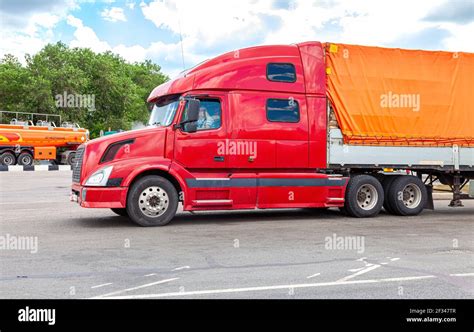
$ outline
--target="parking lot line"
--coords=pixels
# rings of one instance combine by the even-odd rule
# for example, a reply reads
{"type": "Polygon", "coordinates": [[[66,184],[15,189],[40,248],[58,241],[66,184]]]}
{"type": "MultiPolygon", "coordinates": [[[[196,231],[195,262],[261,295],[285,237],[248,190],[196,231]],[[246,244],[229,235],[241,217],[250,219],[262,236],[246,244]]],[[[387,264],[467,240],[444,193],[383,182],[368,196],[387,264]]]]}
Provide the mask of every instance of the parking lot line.
{"type": "Polygon", "coordinates": [[[326,282],[306,284],[292,284],[268,286],[251,287],[239,288],[217,289],[212,290],[190,291],[165,293],[122,296],[113,296],[101,297],[101,299],[139,299],[152,298],[175,297],[198,295],[204,295],[221,294],[232,293],[251,292],[286,289],[310,288],[336,286],[341,286],[355,284],[369,284],[389,282],[410,281],[437,278],[433,275],[428,275],[424,276],[420,276],[404,277],[392,278],[378,279],[360,280],[342,281],[326,282]]]}
{"type": "Polygon", "coordinates": [[[92,286],[91,289],[94,289],[103,287],[113,284],[111,283],[104,283],[106,284],[95,285],[97,286],[92,286]]]}
{"type": "Polygon", "coordinates": [[[382,265],[375,264],[377,265],[372,265],[351,275],[345,277],[338,280],[338,282],[344,282],[353,278],[360,275],[364,274],[368,272],[376,269],[380,267],[382,265]]]}
{"type": "Polygon", "coordinates": [[[113,292],[101,295],[94,297],[92,297],[96,299],[100,298],[112,296],[127,292],[152,286],[169,282],[179,279],[180,278],[173,278],[169,279],[161,280],[159,281],[142,285],[113,292]]]}
{"type": "MultiPolygon", "coordinates": [[[[437,276],[431,275],[426,275],[424,276],[418,276],[400,277],[376,279],[343,281],[327,282],[304,284],[295,284],[268,286],[237,288],[207,290],[195,291],[174,292],[168,293],[148,294],[121,296],[114,296],[100,297],[104,299],[139,299],[154,298],[175,297],[199,295],[225,294],[232,293],[250,292],[263,291],[285,289],[312,288],[320,287],[343,286],[357,284],[367,284],[384,283],[406,281],[414,281],[438,278],[437,276]]],[[[474,276],[474,273],[464,273],[466,274],[449,275],[459,277],[474,276]]]]}

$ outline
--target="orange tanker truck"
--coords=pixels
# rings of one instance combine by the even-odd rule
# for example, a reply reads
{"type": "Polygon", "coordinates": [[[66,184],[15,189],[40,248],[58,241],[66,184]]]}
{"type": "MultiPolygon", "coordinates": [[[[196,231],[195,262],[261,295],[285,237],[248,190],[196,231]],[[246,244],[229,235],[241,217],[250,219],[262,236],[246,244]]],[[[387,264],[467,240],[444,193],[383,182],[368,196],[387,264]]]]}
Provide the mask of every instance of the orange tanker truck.
{"type": "Polygon", "coordinates": [[[61,119],[59,115],[50,115],[35,113],[25,113],[15,112],[17,118],[13,118],[8,124],[0,124],[0,165],[5,165],[9,166],[17,164],[26,166],[32,165],[34,160],[46,160],[71,165],[74,160],[76,148],[81,144],[89,140],[89,133],[87,129],[82,128],[76,124],[59,121],[60,126],[56,126],[55,122],[49,121],[47,119],[56,116],[61,119]],[[34,116],[44,116],[47,120],[38,120],[35,124],[32,120],[20,121],[17,119],[19,115],[29,117],[33,119],[34,116]]]}

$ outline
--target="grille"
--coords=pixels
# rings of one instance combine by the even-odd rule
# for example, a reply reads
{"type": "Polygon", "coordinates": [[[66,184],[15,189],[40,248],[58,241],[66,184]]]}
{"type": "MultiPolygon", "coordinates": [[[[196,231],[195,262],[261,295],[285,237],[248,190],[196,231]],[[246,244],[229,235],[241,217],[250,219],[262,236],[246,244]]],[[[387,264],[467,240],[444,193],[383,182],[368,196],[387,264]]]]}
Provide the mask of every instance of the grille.
{"type": "Polygon", "coordinates": [[[81,173],[83,161],[84,151],[84,147],[79,147],[76,151],[76,153],[74,161],[72,166],[73,168],[72,178],[73,182],[78,183],[80,183],[81,177],[81,173]]]}

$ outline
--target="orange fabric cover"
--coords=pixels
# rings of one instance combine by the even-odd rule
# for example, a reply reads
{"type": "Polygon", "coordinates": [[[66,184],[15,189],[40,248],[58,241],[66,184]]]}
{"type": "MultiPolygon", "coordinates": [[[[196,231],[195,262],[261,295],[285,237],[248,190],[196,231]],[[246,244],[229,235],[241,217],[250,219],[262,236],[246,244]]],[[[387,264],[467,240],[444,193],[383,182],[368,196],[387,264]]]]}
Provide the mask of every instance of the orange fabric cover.
{"type": "Polygon", "coordinates": [[[390,145],[412,145],[443,146],[456,144],[460,146],[474,146],[474,53],[455,53],[436,51],[406,50],[339,44],[326,44],[327,80],[328,96],[333,105],[338,123],[344,136],[344,141],[349,144],[390,145]]]}

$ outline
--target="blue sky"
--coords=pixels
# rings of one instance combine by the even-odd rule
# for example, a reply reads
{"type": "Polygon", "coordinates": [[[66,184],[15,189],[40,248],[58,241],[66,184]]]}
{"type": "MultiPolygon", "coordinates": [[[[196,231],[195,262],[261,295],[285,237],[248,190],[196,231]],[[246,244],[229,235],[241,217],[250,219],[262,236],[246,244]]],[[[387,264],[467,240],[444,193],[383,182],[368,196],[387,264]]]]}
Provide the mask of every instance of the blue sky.
{"type": "Polygon", "coordinates": [[[174,76],[183,69],[180,34],[183,40],[185,67],[190,67],[206,59],[227,51],[260,44],[285,44],[313,40],[407,48],[474,52],[474,0],[251,0],[155,0],[151,1],[131,0],[108,0],[104,1],[80,0],[0,0],[0,24],[1,32],[0,57],[9,52],[23,60],[25,53],[35,53],[48,43],[61,40],[72,47],[88,47],[97,52],[112,50],[131,62],[150,59],[160,65],[165,73],[174,76]]]}

